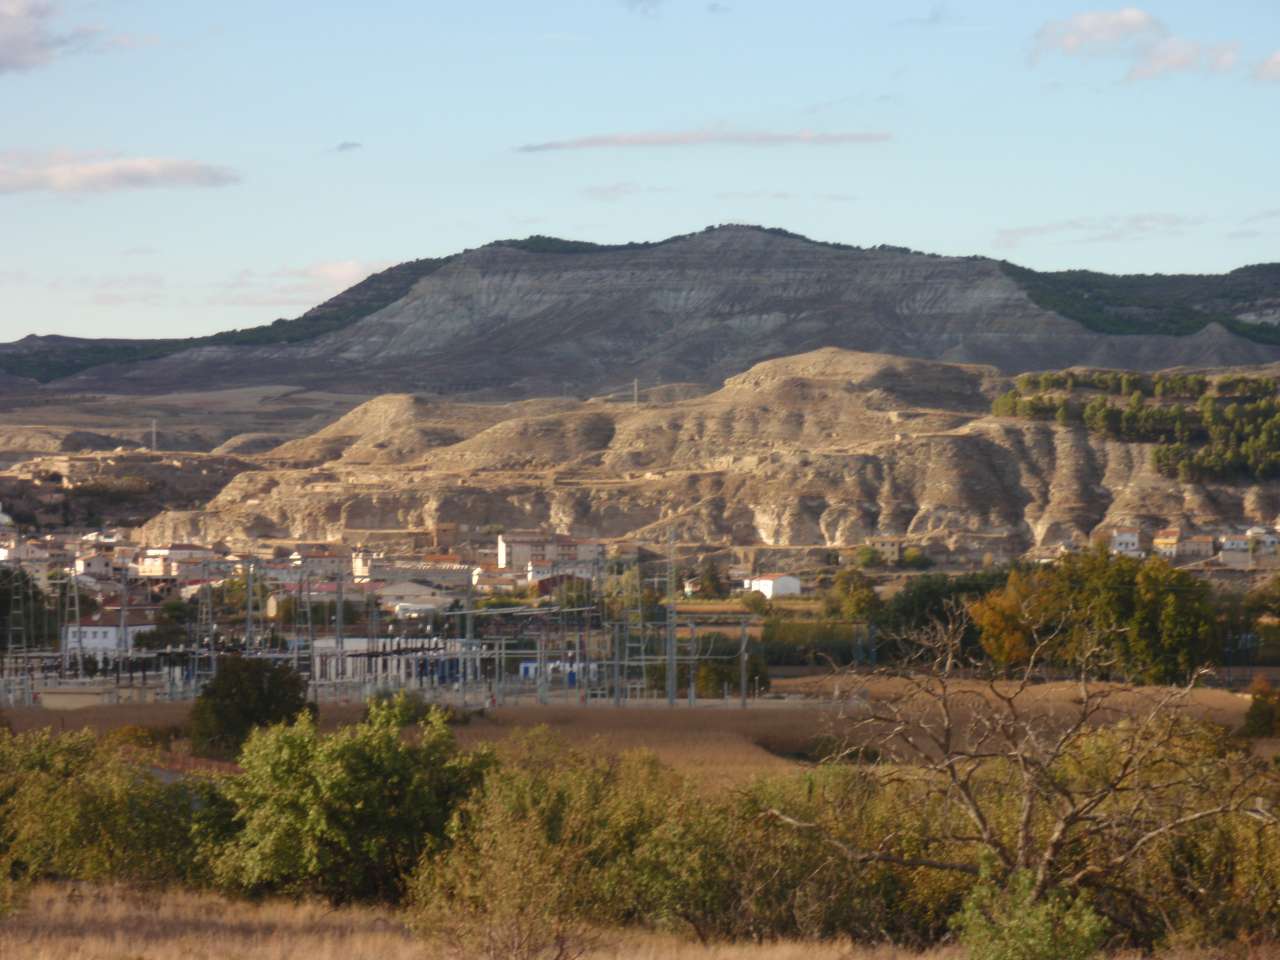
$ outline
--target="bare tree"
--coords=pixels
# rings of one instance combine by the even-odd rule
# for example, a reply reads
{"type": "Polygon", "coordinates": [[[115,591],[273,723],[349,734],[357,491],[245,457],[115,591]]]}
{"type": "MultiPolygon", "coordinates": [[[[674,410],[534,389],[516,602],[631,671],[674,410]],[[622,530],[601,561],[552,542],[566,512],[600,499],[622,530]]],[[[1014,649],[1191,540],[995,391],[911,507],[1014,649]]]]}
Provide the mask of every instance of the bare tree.
{"type": "MultiPolygon", "coordinates": [[[[979,875],[986,868],[1005,882],[1015,873],[1029,873],[1033,902],[1056,890],[1071,894],[1087,889],[1107,894],[1097,900],[1146,914],[1160,905],[1142,905],[1124,873],[1153,843],[1208,819],[1236,815],[1278,822],[1260,792],[1261,765],[1224,748],[1223,740],[1191,716],[1188,703],[1204,672],[1175,688],[1145,688],[1096,681],[1112,667],[1103,638],[1071,637],[1071,696],[1044,697],[1044,659],[1062,651],[1061,622],[1028,615],[1032,642],[1025,663],[997,674],[967,641],[970,625],[964,607],[952,606],[941,619],[897,639],[897,668],[878,672],[874,695],[869,689],[842,701],[836,723],[842,749],[831,756],[834,761],[865,756],[871,747],[887,762],[876,771],[882,782],[910,782],[938,812],[922,854],[918,839],[908,852],[895,833],[866,849],[855,849],[821,825],[801,821],[773,808],[766,815],[797,829],[819,831],[837,855],[852,864],[882,863],[979,875]]],[[[1119,908],[1103,910],[1120,926],[1127,925],[1119,908]]]]}

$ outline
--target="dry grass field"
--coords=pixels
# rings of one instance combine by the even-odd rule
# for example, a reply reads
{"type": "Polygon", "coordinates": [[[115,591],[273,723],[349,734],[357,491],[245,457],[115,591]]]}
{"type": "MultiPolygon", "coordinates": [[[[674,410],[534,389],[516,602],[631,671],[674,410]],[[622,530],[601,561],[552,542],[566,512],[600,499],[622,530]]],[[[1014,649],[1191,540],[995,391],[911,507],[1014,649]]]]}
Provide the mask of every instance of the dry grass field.
{"type": "MultiPolygon", "coordinates": [[[[792,700],[755,700],[747,710],[717,701],[703,701],[693,710],[682,704],[671,710],[659,701],[616,708],[610,705],[511,705],[485,711],[455,729],[461,744],[498,743],[516,731],[544,725],[572,745],[596,744],[608,751],[650,749],[665,763],[712,786],[734,786],[760,776],[795,770],[815,738],[838,734],[836,698],[858,694],[876,699],[902,695],[904,683],[896,678],[847,675],[777,678],[772,689],[792,696],[792,700]]],[[[173,730],[185,724],[190,704],[166,704],[100,706],[71,711],[51,711],[34,708],[8,710],[5,716],[17,732],[45,725],[68,731],[88,727],[101,734],[130,725],[173,730]]],[[[1191,714],[1234,730],[1240,726],[1250,701],[1247,695],[1214,688],[1196,690],[1187,703],[1191,714]]],[[[1038,685],[1027,693],[1027,702],[1048,713],[1070,713],[1079,690],[1073,683],[1057,682],[1038,685]]],[[[1118,720],[1164,692],[1159,688],[1117,688],[1109,705],[1108,718],[1118,720]]],[[[328,731],[361,719],[362,704],[322,704],[320,727],[328,731]]],[[[1266,758],[1280,753],[1280,741],[1256,741],[1255,751],[1266,758]]]]}
{"type": "MultiPolygon", "coordinates": [[[[460,960],[464,955],[448,950],[445,945],[416,940],[392,911],[366,908],[332,908],[322,904],[279,901],[256,903],[229,900],[214,895],[176,892],[154,893],[87,887],[44,886],[35,890],[24,909],[0,922],[0,956],[7,960],[438,960],[460,960]]],[[[917,954],[892,946],[854,947],[838,943],[780,943],[700,946],[697,942],[653,934],[619,934],[605,937],[583,960],[964,960],[965,953],[955,946],[917,954]]],[[[1280,960],[1280,947],[1242,944],[1206,951],[1183,950],[1158,955],[1157,960],[1280,960]]],[[[1138,955],[1124,955],[1113,960],[1139,960],[1138,955]]]]}
{"type": "MultiPolygon", "coordinates": [[[[0,923],[0,956],[7,960],[367,960],[424,960],[452,955],[444,946],[415,940],[391,911],[276,901],[258,904],[193,893],[147,894],[124,890],[46,886],[36,890],[25,909],[0,923]]],[[[604,937],[602,946],[588,955],[593,960],[893,960],[960,958],[956,951],[936,951],[923,956],[887,947],[853,950],[838,944],[778,944],[703,947],[680,939],[651,935],[604,937]]]]}

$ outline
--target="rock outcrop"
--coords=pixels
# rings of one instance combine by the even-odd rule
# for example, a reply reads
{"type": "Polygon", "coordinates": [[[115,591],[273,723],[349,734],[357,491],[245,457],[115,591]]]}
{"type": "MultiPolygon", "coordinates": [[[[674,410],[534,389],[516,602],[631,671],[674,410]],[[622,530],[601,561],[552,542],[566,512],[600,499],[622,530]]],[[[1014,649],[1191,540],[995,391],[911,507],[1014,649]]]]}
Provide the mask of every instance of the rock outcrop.
{"type": "Polygon", "coordinates": [[[671,529],[684,541],[797,546],[857,544],[872,532],[903,534],[923,543],[1008,556],[1058,543],[1081,543],[1103,524],[1118,523],[1206,525],[1273,521],[1280,506],[1280,485],[1180,484],[1154,472],[1149,445],[1103,440],[1080,427],[989,416],[990,400],[1008,385],[997,369],[826,349],[758,364],[705,395],[637,404],[613,398],[481,405],[391,395],[369,402],[314,436],[263,454],[267,468],[237,475],[203,510],[163,513],[146,526],[150,540],[348,539],[431,530],[441,523],[548,527],[585,536],[662,538],[671,529]]]}

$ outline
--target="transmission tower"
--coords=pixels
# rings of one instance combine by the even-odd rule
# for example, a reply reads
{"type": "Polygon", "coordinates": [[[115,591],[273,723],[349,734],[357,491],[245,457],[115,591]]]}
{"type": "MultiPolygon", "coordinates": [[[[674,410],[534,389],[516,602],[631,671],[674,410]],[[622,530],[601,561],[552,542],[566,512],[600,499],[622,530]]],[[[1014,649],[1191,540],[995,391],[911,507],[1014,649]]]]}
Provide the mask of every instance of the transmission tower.
{"type": "Polygon", "coordinates": [[[77,676],[83,676],[83,627],[81,623],[80,595],[76,578],[73,574],[61,583],[63,587],[59,612],[60,629],[59,633],[62,651],[63,674],[69,671],[70,661],[73,645],[75,650],[77,676]]]}
{"type": "Polygon", "coordinates": [[[9,615],[7,627],[7,655],[12,656],[22,656],[27,653],[31,641],[28,620],[28,598],[30,577],[16,562],[11,568],[9,583],[9,615]]]}
{"type": "Polygon", "coordinates": [[[196,636],[197,642],[207,642],[212,648],[215,632],[213,619],[212,586],[208,582],[201,584],[198,595],[198,601],[196,625],[196,636]]]}

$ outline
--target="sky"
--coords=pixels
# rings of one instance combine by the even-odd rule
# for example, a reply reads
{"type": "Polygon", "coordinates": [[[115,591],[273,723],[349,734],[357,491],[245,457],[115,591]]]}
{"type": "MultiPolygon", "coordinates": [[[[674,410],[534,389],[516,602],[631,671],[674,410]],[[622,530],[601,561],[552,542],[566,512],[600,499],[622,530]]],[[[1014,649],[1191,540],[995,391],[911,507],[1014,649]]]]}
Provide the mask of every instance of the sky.
{"type": "Polygon", "coordinates": [[[1085,268],[1126,273],[1219,272],[1280,257],[1280,5],[1274,0],[1154,1],[1140,6],[1092,6],[1058,0],[473,0],[464,4],[428,0],[178,3],[155,0],[0,0],[0,341],[33,333],[120,337],[193,336],[295,316],[381,267],[537,233],[604,243],[659,239],[721,223],[756,223],[862,247],[885,243],[945,254],[994,256],[1041,269],[1085,268]]]}

